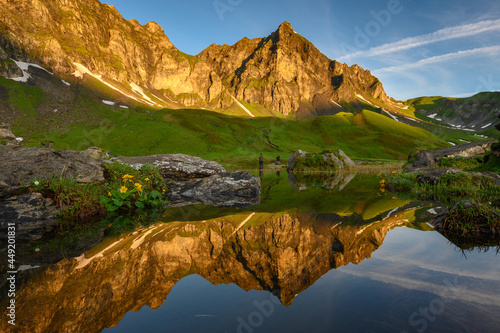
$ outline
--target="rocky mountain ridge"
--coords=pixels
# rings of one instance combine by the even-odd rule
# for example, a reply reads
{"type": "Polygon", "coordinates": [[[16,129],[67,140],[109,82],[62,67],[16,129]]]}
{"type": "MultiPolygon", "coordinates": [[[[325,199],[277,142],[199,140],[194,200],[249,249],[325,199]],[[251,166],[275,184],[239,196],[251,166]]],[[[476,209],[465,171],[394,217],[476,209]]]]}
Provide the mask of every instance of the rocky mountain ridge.
{"type": "Polygon", "coordinates": [[[425,119],[442,123],[455,128],[465,128],[477,130],[481,130],[493,128],[498,122],[498,116],[500,113],[500,92],[482,92],[466,98],[428,97],[422,97],[409,100],[407,103],[416,109],[416,111],[424,115],[425,119]]]}
{"type": "Polygon", "coordinates": [[[222,111],[234,105],[235,100],[248,103],[255,103],[268,110],[284,115],[296,115],[303,117],[338,113],[343,110],[343,104],[351,102],[360,104],[364,99],[390,110],[397,109],[397,104],[386,95],[380,82],[367,71],[356,65],[350,67],[329,59],[303,37],[296,33],[288,22],[281,24],[277,31],[265,38],[250,39],[244,38],[234,45],[212,45],[196,56],[187,55],[177,49],[170,41],[160,26],[152,21],[143,26],[135,20],[126,21],[113,6],[102,4],[97,0],[22,0],[18,1],[0,0],[3,14],[0,18],[0,75],[16,79],[25,74],[13,60],[37,64],[58,76],[71,83],[78,82],[101,90],[121,103],[137,103],[155,108],[203,107],[222,111]]]}

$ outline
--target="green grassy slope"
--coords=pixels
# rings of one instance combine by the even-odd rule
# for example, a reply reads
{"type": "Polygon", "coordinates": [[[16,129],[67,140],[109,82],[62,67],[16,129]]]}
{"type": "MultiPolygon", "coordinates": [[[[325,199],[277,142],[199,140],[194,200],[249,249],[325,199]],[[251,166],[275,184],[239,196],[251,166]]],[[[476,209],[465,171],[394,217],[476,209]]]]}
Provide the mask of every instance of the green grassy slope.
{"type": "Polygon", "coordinates": [[[500,92],[482,92],[470,97],[462,98],[454,98],[437,96],[427,97],[421,97],[405,101],[410,110],[414,110],[417,117],[427,123],[427,129],[441,137],[447,137],[447,140],[456,143],[459,138],[470,141],[474,140],[473,136],[470,132],[453,130],[449,132],[450,126],[445,123],[455,122],[455,124],[475,124],[474,129],[484,135],[492,137],[500,137],[497,131],[491,126],[487,126],[498,122],[498,115],[500,104],[500,92]],[[465,138],[468,133],[470,138],[465,138]],[[480,120],[479,125],[476,120],[480,120]]]}
{"type": "Polygon", "coordinates": [[[144,155],[162,153],[184,153],[218,161],[230,167],[253,167],[260,151],[271,162],[278,153],[284,161],[292,153],[299,149],[311,152],[319,152],[329,149],[341,149],[355,159],[406,159],[408,153],[418,148],[436,149],[447,145],[446,141],[422,129],[401,123],[367,109],[357,114],[347,113],[297,120],[268,115],[256,105],[246,105],[260,117],[253,118],[237,116],[202,110],[184,109],[147,110],[137,107],[124,108],[104,104],[99,96],[82,86],[71,86],[72,92],[71,98],[58,102],[38,89],[9,80],[0,79],[0,89],[7,98],[2,101],[3,113],[16,115],[10,121],[14,133],[24,138],[26,145],[39,146],[41,142],[53,141],[53,148],[82,150],[92,146],[97,146],[109,151],[114,155],[144,155]],[[59,104],[59,111],[54,113],[55,103],[59,104]]]}
{"type": "Polygon", "coordinates": [[[96,118],[93,125],[87,125],[80,123],[73,124],[69,129],[54,129],[50,133],[27,130],[17,126],[18,134],[23,136],[29,145],[36,145],[43,140],[53,141],[56,149],[84,149],[90,146],[98,146],[109,151],[114,155],[144,155],[162,153],[182,153],[200,156],[204,158],[218,160],[228,165],[246,166],[248,162],[255,159],[259,152],[263,152],[266,158],[272,160],[279,153],[285,158],[298,149],[316,153],[328,149],[341,149],[354,158],[395,159],[405,159],[409,152],[417,148],[437,148],[445,145],[444,141],[425,131],[405,125],[369,111],[364,111],[358,115],[347,114],[314,118],[296,121],[271,117],[245,118],[224,115],[214,112],[198,110],[164,110],[146,113],[134,110],[117,110],[111,107],[101,106],[95,112],[101,115],[98,123],[96,118]]]}

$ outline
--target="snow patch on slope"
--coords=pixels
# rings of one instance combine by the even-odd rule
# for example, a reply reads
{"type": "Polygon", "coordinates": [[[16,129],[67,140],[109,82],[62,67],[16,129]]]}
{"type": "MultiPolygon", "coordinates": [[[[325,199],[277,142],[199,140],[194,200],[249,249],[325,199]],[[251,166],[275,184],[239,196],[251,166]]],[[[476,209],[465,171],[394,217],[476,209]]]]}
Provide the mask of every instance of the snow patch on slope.
{"type": "Polygon", "coordinates": [[[78,63],[72,63],[76,67],[76,71],[72,75],[78,78],[83,78],[84,74],[89,75],[98,80],[102,83],[114,90],[129,98],[137,101],[141,103],[147,104],[151,106],[161,106],[160,104],[152,102],[150,98],[146,95],[145,95],[143,89],[133,83],[130,84],[134,92],[142,96],[146,97],[146,99],[139,98],[129,94],[102,79],[102,75],[98,75],[94,74],[83,65],[78,63]],[[136,89],[133,88],[136,87],[136,89]]]}
{"type": "Polygon", "coordinates": [[[332,99],[330,101],[337,106],[343,109],[343,107],[338,103],[332,99]]]}
{"type": "Polygon", "coordinates": [[[230,96],[240,107],[241,108],[248,114],[252,117],[255,117],[248,108],[247,108],[239,101],[234,97],[230,95],[230,96]]]}
{"type": "Polygon", "coordinates": [[[24,76],[20,77],[10,78],[10,79],[18,82],[22,82],[26,83],[31,76],[28,71],[28,69],[30,66],[41,69],[50,74],[52,75],[54,74],[50,72],[39,65],[32,63],[17,61],[13,59],[11,59],[22,71],[24,76]]]}
{"type": "Polygon", "coordinates": [[[367,100],[362,96],[359,94],[355,95],[357,96],[357,98],[366,103],[376,108],[380,108],[367,100]]]}
{"type": "Polygon", "coordinates": [[[384,112],[388,115],[393,119],[399,122],[398,118],[389,112],[384,109],[381,110],[384,112]]]}

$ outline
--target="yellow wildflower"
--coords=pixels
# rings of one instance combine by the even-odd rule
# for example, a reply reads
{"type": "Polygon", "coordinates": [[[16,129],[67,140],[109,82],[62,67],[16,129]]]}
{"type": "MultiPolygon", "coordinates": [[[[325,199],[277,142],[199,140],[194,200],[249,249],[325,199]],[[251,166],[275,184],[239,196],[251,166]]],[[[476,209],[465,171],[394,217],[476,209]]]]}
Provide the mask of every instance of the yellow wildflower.
{"type": "Polygon", "coordinates": [[[133,178],[135,177],[132,175],[127,174],[122,177],[123,179],[123,181],[129,181],[133,178]]]}
{"type": "Polygon", "coordinates": [[[136,188],[141,192],[142,192],[142,185],[139,183],[135,183],[136,188]]]}
{"type": "Polygon", "coordinates": [[[124,186],[122,186],[120,190],[121,193],[126,193],[127,192],[127,188],[124,186]]]}
{"type": "Polygon", "coordinates": [[[385,180],[383,178],[380,182],[381,184],[385,183],[385,180]]]}
{"type": "Polygon", "coordinates": [[[394,174],[398,172],[399,171],[396,170],[392,171],[392,174],[394,174]]]}
{"type": "Polygon", "coordinates": [[[111,192],[108,192],[108,196],[112,196],[111,192]]]}
{"type": "Polygon", "coordinates": [[[149,178],[146,178],[143,180],[148,181],[149,181],[149,178]]]}

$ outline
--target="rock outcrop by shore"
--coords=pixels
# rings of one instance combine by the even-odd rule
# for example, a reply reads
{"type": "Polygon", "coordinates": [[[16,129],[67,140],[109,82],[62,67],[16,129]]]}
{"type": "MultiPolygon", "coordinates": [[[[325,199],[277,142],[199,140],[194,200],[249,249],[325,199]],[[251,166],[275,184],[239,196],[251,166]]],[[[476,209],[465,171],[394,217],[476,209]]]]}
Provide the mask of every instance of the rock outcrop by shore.
{"type": "Polygon", "coordinates": [[[313,154],[300,150],[298,150],[289,157],[287,169],[288,172],[310,170],[331,170],[340,171],[350,169],[354,169],[356,166],[354,162],[341,150],[324,152],[320,154],[313,154]]]}
{"type": "Polygon", "coordinates": [[[226,172],[225,168],[217,162],[205,160],[199,157],[181,154],[157,154],[157,155],[126,157],[119,157],[118,159],[131,165],[138,168],[147,163],[155,165],[159,170],[161,175],[167,180],[184,181],[198,178],[202,178],[226,172]]]}
{"type": "Polygon", "coordinates": [[[104,176],[104,168],[101,160],[97,160],[90,157],[77,151],[63,151],[44,148],[26,147],[18,145],[10,145],[6,146],[0,145],[0,200],[25,192],[25,186],[29,185],[31,181],[35,179],[42,180],[49,180],[50,177],[74,179],[81,183],[100,183],[105,181],[104,176]]]}
{"type": "MultiPolygon", "coordinates": [[[[42,238],[44,233],[52,231],[57,224],[56,214],[59,210],[51,199],[42,197],[40,193],[28,193],[28,186],[34,181],[48,180],[52,177],[58,178],[74,179],[80,183],[104,183],[106,175],[104,164],[110,162],[98,157],[103,155],[99,149],[94,148],[84,152],[74,151],[62,151],[45,148],[24,147],[19,145],[0,145],[0,238],[5,238],[8,223],[16,222],[17,236],[20,239],[34,240],[42,238]]],[[[170,192],[167,194],[172,205],[179,206],[194,204],[203,204],[224,207],[245,207],[260,204],[260,179],[245,172],[228,172],[217,162],[204,160],[198,157],[179,154],[119,158],[122,162],[131,164],[136,167],[149,163],[156,165],[169,186],[170,192]]]]}
{"type": "Polygon", "coordinates": [[[500,237],[500,213],[496,210],[489,206],[471,201],[472,200],[462,200],[454,205],[445,209],[444,211],[428,222],[440,233],[448,234],[461,235],[474,234],[477,236],[481,236],[500,237]],[[466,223],[469,227],[463,228],[463,227],[466,223]]]}
{"type": "Polygon", "coordinates": [[[406,170],[409,171],[413,171],[418,168],[429,167],[435,167],[442,158],[455,158],[459,157],[468,158],[473,158],[477,156],[482,155],[491,150],[494,140],[490,140],[488,141],[481,141],[468,143],[451,147],[436,150],[432,151],[426,150],[419,151],[413,162],[411,167],[406,170]]]}
{"type": "Polygon", "coordinates": [[[223,207],[247,207],[260,203],[260,179],[245,172],[226,172],[225,168],[217,162],[204,160],[198,157],[181,154],[162,154],[149,156],[131,157],[120,157],[119,159],[136,167],[137,168],[147,163],[153,164],[159,169],[160,173],[169,184],[169,190],[168,194],[171,206],[182,206],[190,204],[202,204],[223,207]]]}

